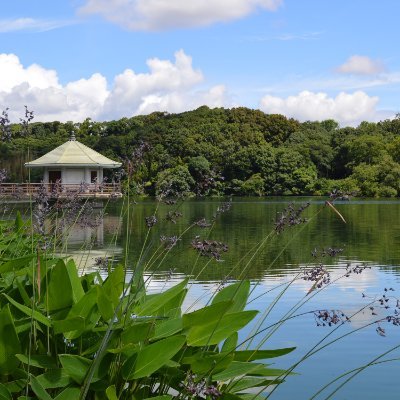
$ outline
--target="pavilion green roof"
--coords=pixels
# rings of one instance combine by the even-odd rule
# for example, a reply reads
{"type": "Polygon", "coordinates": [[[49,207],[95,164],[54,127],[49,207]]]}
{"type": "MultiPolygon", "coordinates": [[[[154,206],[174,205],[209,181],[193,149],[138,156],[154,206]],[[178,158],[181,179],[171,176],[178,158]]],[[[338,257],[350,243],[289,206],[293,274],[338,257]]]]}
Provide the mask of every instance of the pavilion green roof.
{"type": "Polygon", "coordinates": [[[94,167],[113,168],[117,168],[121,166],[121,163],[112,160],[104,156],[92,149],[72,138],[72,139],[59,146],[46,154],[35,160],[25,163],[25,166],[29,168],[36,167],[94,167]]]}

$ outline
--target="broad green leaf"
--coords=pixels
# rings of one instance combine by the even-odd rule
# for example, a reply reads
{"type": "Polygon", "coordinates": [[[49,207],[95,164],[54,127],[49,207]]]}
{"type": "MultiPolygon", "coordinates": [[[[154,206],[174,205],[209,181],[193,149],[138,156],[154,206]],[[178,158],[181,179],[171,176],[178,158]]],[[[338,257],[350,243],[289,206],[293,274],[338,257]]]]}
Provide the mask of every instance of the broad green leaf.
{"type": "Polygon", "coordinates": [[[10,311],[8,303],[0,312],[0,375],[7,375],[11,373],[16,369],[18,365],[18,361],[15,356],[15,354],[21,352],[21,347],[20,343],[14,324],[13,318],[10,311]]]}
{"type": "Polygon", "coordinates": [[[290,348],[286,348],[270,350],[251,350],[237,351],[234,353],[234,357],[235,361],[250,361],[263,359],[267,359],[281,356],[289,353],[295,350],[295,346],[290,348]]]}
{"type": "Polygon", "coordinates": [[[57,363],[55,359],[49,356],[45,355],[31,355],[30,358],[24,354],[16,354],[15,356],[24,364],[29,365],[40,368],[47,369],[53,369],[57,368],[57,363]]]}
{"type": "MultiPolygon", "coordinates": [[[[19,292],[26,306],[30,306],[31,302],[31,301],[27,292],[24,286],[21,282],[21,279],[19,278],[17,279],[15,279],[19,292]]],[[[26,284],[26,282],[23,283],[26,284]]]]}
{"type": "Polygon", "coordinates": [[[102,353],[101,355],[96,357],[95,359],[94,372],[92,377],[91,382],[96,382],[102,380],[109,372],[112,361],[113,363],[114,357],[112,354],[108,353],[102,353]],[[100,361],[99,359],[100,356],[100,361]]]}
{"type": "Polygon", "coordinates": [[[230,364],[233,360],[233,354],[226,355],[228,354],[209,352],[199,351],[190,357],[186,357],[182,360],[182,364],[186,364],[190,365],[190,370],[199,375],[209,375],[212,373],[217,373],[226,369],[230,364]]]}
{"type": "Polygon", "coordinates": [[[239,398],[242,400],[265,400],[265,395],[261,393],[260,394],[248,393],[241,393],[239,398]]]}
{"type": "Polygon", "coordinates": [[[54,400],[79,400],[80,396],[81,389],[76,387],[70,387],[61,392],[61,393],[54,398],[54,400]]]}
{"type": "Polygon", "coordinates": [[[96,303],[97,301],[97,291],[95,286],[90,291],[85,294],[77,303],[73,305],[66,318],[81,317],[85,320],[86,329],[80,329],[64,333],[65,337],[70,340],[77,338],[89,327],[95,326],[100,318],[100,314],[98,311],[96,303]]]}
{"type": "Polygon", "coordinates": [[[250,288],[250,282],[247,280],[243,280],[231,285],[227,286],[217,293],[213,299],[212,304],[214,304],[223,301],[231,301],[233,302],[230,312],[235,312],[242,311],[246,305],[248,299],[250,288]]]}
{"type": "Polygon", "coordinates": [[[79,384],[82,384],[85,378],[90,366],[92,362],[91,360],[76,355],[62,354],[58,356],[62,365],[62,366],[65,371],[73,380],[79,384]]]}
{"type": "Polygon", "coordinates": [[[113,318],[114,314],[114,311],[113,302],[103,289],[102,287],[98,286],[96,287],[97,291],[97,304],[101,315],[104,321],[108,321],[113,318]]]}
{"type": "Polygon", "coordinates": [[[196,326],[189,330],[187,337],[188,345],[195,346],[200,346],[218,344],[225,339],[245,326],[255,317],[258,312],[256,311],[243,311],[224,315],[218,320],[216,322],[215,320],[201,326],[196,326]]]}
{"type": "Polygon", "coordinates": [[[37,379],[42,386],[46,389],[61,388],[66,386],[73,382],[70,376],[62,369],[55,369],[45,372],[44,374],[37,376],[37,379]]]}
{"type": "Polygon", "coordinates": [[[186,329],[206,325],[214,321],[218,321],[227,311],[232,305],[232,301],[227,301],[225,302],[220,302],[200,309],[190,313],[184,314],[182,318],[183,320],[183,328],[186,329]]]}
{"type": "Polygon", "coordinates": [[[228,368],[224,371],[213,375],[212,379],[219,381],[227,381],[234,378],[240,377],[246,375],[251,374],[260,368],[260,364],[233,361],[228,368]]]}
{"type": "Polygon", "coordinates": [[[90,291],[86,292],[82,298],[75,304],[72,307],[68,314],[68,317],[72,317],[79,316],[84,318],[88,318],[92,312],[93,308],[96,304],[97,300],[97,290],[94,286],[90,291]]]}
{"type": "Polygon", "coordinates": [[[225,381],[242,376],[248,375],[252,375],[269,377],[280,376],[288,372],[281,369],[275,369],[269,368],[263,364],[257,363],[245,362],[241,362],[233,361],[227,369],[217,374],[213,375],[213,380],[225,381]]]}
{"type": "Polygon", "coordinates": [[[187,293],[187,289],[186,288],[183,290],[170,300],[164,303],[163,305],[157,312],[158,315],[172,317],[170,318],[175,318],[181,315],[181,309],[182,305],[187,293]]]}
{"type": "Polygon", "coordinates": [[[143,400],[170,400],[174,397],[171,395],[162,395],[160,396],[151,397],[149,398],[143,400]]]}
{"type": "Polygon", "coordinates": [[[78,270],[73,259],[72,259],[67,262],[66,267],[71,285],[72,287],[73,299],[74,303],[76,303],[82,298],[85,293],[82,287],[79,275],[78,274],[78,270]]]}
{"type": "Polygon", "coordinates": [[[151,337],[154,331],[154,324],[153,320],[148,322],[138,323],[134,323],[123,330],[121,334],[121,341],[123,345],[134,344],[139,342],[146,341],[150,337],[151,337]]]}
{"type": "Polygon", "coordinates": [[[221,351],[221,352],[228,353],[235,351],[238,341],[238,333],[236,332],[234,333],[226,339],[222,346],[221,351]]]}
{"type": "Polygon", "coordinates": [[[151,339],[154,340],[172,336],[173,335],[181,331],[183,326],[182,322],[182,318],[176,318],[168,320],[159,322],[156,325],[154,335],[151,339]]]}
{"type": "Polygon", "coordinates": [[[20,232],[24,226],[24,222],[21,216],[20,210],[19,212],[18,210],[16,215],[15,222],[15,232],[20,232]]]}
{"type": "Polygon", "coordinates": [[[145,316],[156,315],[159,310],[164,307],[165,304],[180,294],[185,289],[189,279],[185,279],[185,280],[169,289],[164,292],[151,295],[145,297],[143,303],[135,307],[135,313],[140,316],[145,316]]]}
{"type": "Polygon", "coordinates": [[[28,266],[31,261],[37,257],[37,255],[35,254],[30,254],[25,256],[6,261],[6,262],[0,265],[0,274],[5,274],[3,273],[19,270],[20,268],[28,266]]]}
{"type": "Polygon", "coordinates": [[[9,392],[12,393],[19,393],[24,388],[26,388],[26,379],[21,379],[21,378],[13,381],[7,382],[5,385],[9,392]]]}
{"type": "Polygon", "coordinates": [[[113,386],[109,386],[106,390],[106,393],[108,400],[118,400],[117,393],[116,394],[116,389],[115,385],[111,385],[113,386]]]}
{"type": "Polygon", "coordinates": [[[66,265],[63,260],[60,260],[51,271],[49,275],[49,281],[47,291],[48,300],[45,302],[49,311],[54,311],[68,307],[76,303],[85,295],[78,275],[76,266],[71,259],[66,265]]]}
{"type": "Polygon", "coordinates": [[[133,354],[137,353],[140,349],[140,345],[136,344],[127,344],[129,345],[124,345],[120,347],[107,349],[107,352],[114,354],[120,354],[120,353],[124,354],[124,356],[128,358],[132,356],[133,354]]]}
{"type": "Polygon", "coordinates": [[[32,323],[31,318],[27,317],[23,318],[16,321],[15,320],[15,325],[16,331],[18,335],[23,332],[30,330],[31,326],[32,328],[32,323]]]}
{"type": "Polygon", "coordinates": [[[115,309],[118,304],[120,300],[120,297],[123,291],[124,285],[124,279],[125,275],[123,266],[117,266],[111,273],[107,278],[103,284],[102,287],[104,293],[107,298],[111,299],[115,309]]]}
{"type": "Polygon", "coordinates": [[[174,336],[169,338],[163,339],[157,342],[144,347],[137,355],[133,372],[129,373],[131,371],[124,371],[128,372],[127,379],[136,379],[149,376],[160,368],[177,353],[183,346],[186,340],[186,336],[174,336]]]}
{"type": "Polygon", "coordinates": [[[42,314],[36,311],[32,311],[32,309],[17,302],[7,295],[3,293],[3,296],[13,305],[25,314],[31,317],[37,321],[49,327],[52,327],[51,320],[42,314]]]}
{"type": "Polygon", "coordinates": [[[6,386],[0,383],[0,400],[12,400],[11,393],[9,391],[6,386]]]}
{"type": "Polygon", "coordinates": [[[230,384],[228,388],[229,392],[236,393],[253,388],[262,387],[266,387],[270,385],[274,385],[282,383],[284,381],[277,379],[273,380],[267,379],[264,377],[244,377],[231,384],[230,384]]]}
{"type": "Polygon", "coordinates": [[[80,316],[75,316],[77,317],[73,317],[62,320],[53,321],[54,333],[56,334],[69,332],[79,330],[84,330],[86,326],[86,322],[84,318],[80,316]]]}
{"type": "Polygon", "coordinates": [[[31,375],[30,378],[30,385],[33,391],[36,395],[39,400],[52,400],[52,398],[46,391],[40,383],[35,376],[31,375]]]}

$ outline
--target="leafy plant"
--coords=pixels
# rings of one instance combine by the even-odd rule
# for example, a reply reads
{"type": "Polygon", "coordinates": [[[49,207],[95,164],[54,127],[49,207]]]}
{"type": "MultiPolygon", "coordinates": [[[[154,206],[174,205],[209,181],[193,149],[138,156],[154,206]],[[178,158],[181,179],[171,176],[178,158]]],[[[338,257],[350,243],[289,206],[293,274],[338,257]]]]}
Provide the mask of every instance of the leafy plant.
{"type": "Polygon", "coordinates": [[[118,265],[104,281],[98,272],[80,276],[73,260],[60,259],[51,254],[34,251],[27,254],[29,237],[24,230],[18,217],[13,230],[4,229],[0,244],[0,376],[0,399],[24,398],[53,399],[143,399],[153,397],[164,399],[215,398],[246,399],[250,388],[263,388],[281,383],[285,372],[257,361],[285,355],[294,348],[271,350],[241,350],[237,333],[253,320],[258,312],[245,309],[250,289],[250,281],[241,281],[221,289],[206,306],[195,311],[183,313],[181,308],[187,292],[188,279],[160,293],[147,294],[141,273],[135,270],[131,281],[126,284],[124,267],[118,265]],[[25,243],[23,256],[14,258],[9,253],[18,243],[25,243]]]}

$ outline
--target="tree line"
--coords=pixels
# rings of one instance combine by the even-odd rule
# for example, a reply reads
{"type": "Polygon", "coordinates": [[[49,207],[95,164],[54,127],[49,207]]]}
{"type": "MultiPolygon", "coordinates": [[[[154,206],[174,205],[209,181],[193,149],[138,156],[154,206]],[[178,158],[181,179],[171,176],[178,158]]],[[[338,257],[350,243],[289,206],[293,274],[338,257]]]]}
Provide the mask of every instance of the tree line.
{"type": "MultiPolygon", "coordinates": [[[[163,193],[169,195],[188,194],[200,196],[221,195],[267,196],[272,195],[326,195],[333,192],[352,193],[368,197],[396,197],[400,195],[400,114],[393,119],[376,122],[362,122],[358,127],[342,127],[334,120],[300,122],[277,114],[266,114],[261,111],[241,107],[229,109],[203,106],[195,110],[177,114],[161,112],[106,122],[98,122],[87,119],[81,123],[67,122],[33,122],[1,126],[2,140],[0,144],[0,167],[9,169],[9,181],[19,182],[27,180],[27,172],[23,167],[24,162],[42,155],[66,141],[73,131],[78,140],[108,157],[123,162],[124,171],[109,179],[122,178],[126,189],[136,194],[155,195],[163,193]]],[[[40,171],[33,171],[32,179],[40,182],[40,171]]]]}

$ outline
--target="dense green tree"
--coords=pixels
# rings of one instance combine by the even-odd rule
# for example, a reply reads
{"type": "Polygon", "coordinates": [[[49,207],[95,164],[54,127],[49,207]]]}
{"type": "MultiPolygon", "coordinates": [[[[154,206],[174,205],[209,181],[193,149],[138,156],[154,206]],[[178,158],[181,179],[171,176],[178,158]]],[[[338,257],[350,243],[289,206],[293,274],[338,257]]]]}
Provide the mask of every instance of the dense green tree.
{"type": "Polygon", "coordinates": [[[188,169],[186,165],[179,165],[179,166],[162,171],[157,175],[156,188],[156,192],[157,196],[166,197],[177,197],[186,196],[190,194],[195,182],[190,174],[188,169]]]}
{"type": "MultiPolygon", "coordinates": [[[[88,118],[78,124],[72,121],[64,123],[59,122],[31,123],[27,136],[19,123],[11,125],[11,141],[0,143],[0,168],[10,169],[9,179],[22,182],[28,178],[24,163],[40,156],[66,141],[74,131],[78,140],[109,157],[134,167],[130,172],[130,192],[153,195],[161,192],[169,186],[198,195],[225,194],[233,193],[246,195],[250,193],[272,195],[329,194],[330,190],[357,191],[364,196],[399,196],[400,144],[400,116],[377,123],[363,122],[357,127],[341,127],[333,120],[300,122],[282,115],[266,114],[259,110],[253,110],[242,107],[228,109],[203,106],[195,110],[177,114],[162,112],[105,122],[94,121],[88,118]],[[144,143],[147,150],[138,157],[138,151],[144,143]]],[[[32,171],[31,180],[40,180],[40,171],[32,171]]]]}
{"type": "Polygon", "coordinates": [[[251,196],[261,196],[264,194],[264,190],[265,182],[260,173],[258,173],[253,175],[248,179],[246,181],[242,183],[241,188],[241,193],[242,195],[251,196]]]}

